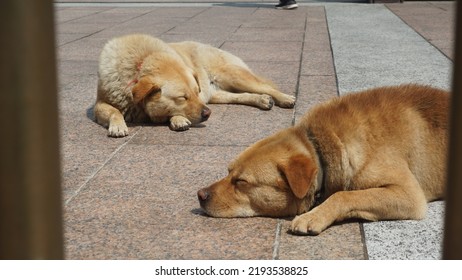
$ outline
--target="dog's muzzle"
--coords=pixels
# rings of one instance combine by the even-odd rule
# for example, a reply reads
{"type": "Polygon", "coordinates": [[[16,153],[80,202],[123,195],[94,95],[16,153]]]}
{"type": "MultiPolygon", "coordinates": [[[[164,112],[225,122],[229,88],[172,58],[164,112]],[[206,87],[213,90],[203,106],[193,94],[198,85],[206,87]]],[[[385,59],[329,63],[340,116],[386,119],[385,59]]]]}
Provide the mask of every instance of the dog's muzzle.
{"type": "Polygon", "coordinates": [[[207,107],[204,107],[201,112],[201,120],[202,122],[208,120],[208,118],[209,118],[211,114],[211,110],[207,107]]]}
{"type": "Polygon", "coordinates": [[[210,197],[210,194],[208,190],[206,189],[200,189],[197,193],[198,199],[200,204],[202,208],[204,208],[206,204],[210,197]]]}

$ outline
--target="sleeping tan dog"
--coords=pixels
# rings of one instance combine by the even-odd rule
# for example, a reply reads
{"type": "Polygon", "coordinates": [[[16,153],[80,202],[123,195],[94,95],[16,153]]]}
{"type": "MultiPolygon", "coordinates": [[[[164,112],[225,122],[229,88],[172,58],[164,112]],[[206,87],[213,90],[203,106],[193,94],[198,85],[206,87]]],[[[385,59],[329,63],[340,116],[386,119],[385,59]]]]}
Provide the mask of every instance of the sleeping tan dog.
{"type": "Polygon", "coordinates": [[[114,137],[123,137],[129,134],[126,122],[142,122],[151,121],[155,123],[169,122],[171,130],[181,131],[208,119],[211,113],[205,103],[231,103],[251,105],[264,109],[271,109],[274,102],[281,107],[290,108],[294,106],[295,98],[278,91],[272,83],[254,74],[241,59],[231,54],[213,47],[195,42],[186,42],[169,44],[147,35],[136,34],[113,39],[105,45],[100,56],[98,76],[98,92],[94,111],[97,122],[108,128],[108,135],[114,137]]]}
{"type": "Polygon", "coordinates": [[[407,85],[403,86],[378,88],[334,99],[316,107],[306,114],[296,126],[284,130],[249,147],[230,164],[228,176],[208,187],[197,191],[200,205],[208,215],[216,217],[281,216],[297,216],[292,222],[291,231],[296,234],[318,234],[335,222],[351,218],[358,218],[373,221],[399,219],[421,219],[426,215],[426,202],[443,198],[445,187],[449,93],[425,86],[407,85]]]}

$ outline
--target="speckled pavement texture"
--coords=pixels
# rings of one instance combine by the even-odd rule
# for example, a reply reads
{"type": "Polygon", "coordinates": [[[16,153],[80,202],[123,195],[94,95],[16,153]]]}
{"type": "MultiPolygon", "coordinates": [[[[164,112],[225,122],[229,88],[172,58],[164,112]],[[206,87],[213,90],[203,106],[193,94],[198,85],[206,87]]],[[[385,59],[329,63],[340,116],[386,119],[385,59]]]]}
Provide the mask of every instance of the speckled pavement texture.
{"type": "Polygon", "coordinates": [[[282,11],[273,9],[274,3],[262,1],[203,3],[199,1],[162,1],[157,4],[137,4],[133,1],[122,4],[70,3],[64,0],[56,4],[56,26],[58,54],[60,117],[66,259],[439,259],[441,253],[443,202],[431,203],[426,220],[367,223],[350,222],[334,225],[316,237],[301,237],[288,234],[290,219],[257,218],[235,219],[218,219],[202,216],[195,192],[226,174],[228,163],[250,144],[294,123],[311,107],[332,97],[365,87],[406,82],[418,82],[449,88],[452,65],[453,23],[454,2],[407,2],[400,4],[315,3],[300,1],[298,10],[282,11]],[[98,56],[105,42],[113,37],[136,32],[146,33],[168,41],[194,40],[213,45],[238,55],[256,72],[274,81],[282,91],[297,97],[295,109],[274,108],[270,111],[262,111],[253,107],[230,105],[210,105],[213,112],[210,119],[202,126],[183,132],[172,132],[167,126],[130,125],[128,137],[120,139],[107,138],[105,129],[94,122],[91,108],[96,96],[98,56]]]}

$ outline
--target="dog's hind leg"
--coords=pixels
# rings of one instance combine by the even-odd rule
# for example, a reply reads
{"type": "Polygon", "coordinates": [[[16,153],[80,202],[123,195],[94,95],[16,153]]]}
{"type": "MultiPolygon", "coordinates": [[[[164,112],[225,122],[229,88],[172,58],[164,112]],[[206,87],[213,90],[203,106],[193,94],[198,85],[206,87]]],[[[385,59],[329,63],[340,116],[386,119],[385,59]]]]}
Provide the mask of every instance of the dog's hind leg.
{"type": "Polygon", "coordinates": [[[210,97],[209,103],[214,104],[241,104],[245,105],[254,106],[264,110],[270,110],[273,106],[274,102],[271,96],[264,94],[239,93],[228,92],[223,90],[218,90],[213,93],[211,99],[210,97]]]}
{"type": "Polygon", "coordinates": [[[216,83],[219,88],[229,92],[264,94],[271,96],[274,100],[276,105],[285,108],[292,108],[295,104],[295,97],[281,92],[271,82],[252,73],[250,70],[240,66],[234,65],[223,65],[215,74],[212,78],[213,82],[216,83]]]}

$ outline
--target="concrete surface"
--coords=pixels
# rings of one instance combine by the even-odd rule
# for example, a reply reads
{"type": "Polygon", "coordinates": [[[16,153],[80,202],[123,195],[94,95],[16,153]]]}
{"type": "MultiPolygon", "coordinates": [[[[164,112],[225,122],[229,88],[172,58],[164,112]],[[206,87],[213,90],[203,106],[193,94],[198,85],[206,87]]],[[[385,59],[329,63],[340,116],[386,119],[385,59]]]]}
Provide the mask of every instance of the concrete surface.
{"type": "Polygon", "coordinates": [[[339,5],[328,5],[326,9],[337,76],[340,94],[361,90],[375,86],[392,85],[403,83],[415,83],[428,84],[447,89],[450,85],[452,62],[421,36],[406,24],[386,7],[381,5],[339,5]]]}
{"type": "Polygon", "coordinates": [[[63,189],[65,221],[66,256],[70,259],[366,259],[436,259],[440,257],[443,202],[432,203],[425,221],[410,221],[365,223],[351,222],[334,225],[317,237],[301,237],[288,234],[290,220],[265,218],[233,219],[215,219],[201,215],[195,192],[226,174],[227,164],[248,145],[280,129],[291,125],[313,106],[331,97],[364,87],[405,82],[418,82],[447,88],[450,81],[454,2],[407,2],[403,4],[360,4],[299,2],[299,9],[292,11],[276,11],[272,2],[250,1],[211,3],[204,1],[162,1],[158,3],[86,3],[63,0],[56,4],[56,28],[57,32],[63,189]],[[230,105],[211,105],[213,113],[205,125],[179,133],[170,131],[166,126],[130,125],[128,137],[121,139],[107,138],[105,129],[94,123],[91,109],[96,95],[96,78],[98,56],[104,43],[112,37],[135,32],[147,33],[167,41],[196,40],[230,51],[244,59],[256,72],[272,80],[285,92],[297,96],[296,108],[262,111],[251,107],[230,105]]]}

